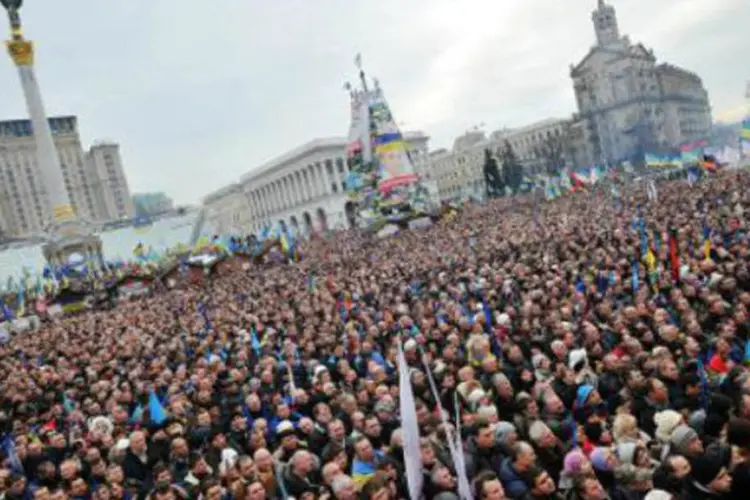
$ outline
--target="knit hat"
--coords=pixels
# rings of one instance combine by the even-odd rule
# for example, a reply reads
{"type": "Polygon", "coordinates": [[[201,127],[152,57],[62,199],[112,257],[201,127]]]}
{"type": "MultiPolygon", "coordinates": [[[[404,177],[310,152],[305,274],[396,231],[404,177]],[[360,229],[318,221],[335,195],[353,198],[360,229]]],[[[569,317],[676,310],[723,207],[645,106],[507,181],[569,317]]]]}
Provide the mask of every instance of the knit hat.
{"type": "Polygon", "coordinates": [[[683,453],[689,444],[694,439],[698,439],[699,437],[695,430],[686,425],[679,425],[672,433],[670,439],[671,443],[679,453],[683,453]]]}
{"type": "Polygon", "coordinates": [[[575,402],[575,408],[581,408],[583,407],[593,391],[594,391],[594,386],[586,384],[579,387],[577,390],[575,402]]]}
{"type": "Polygon", "coordinates": [[[673,431],[682,423],[682,415],[676,411],[672,410],[665,410],[654,414],[654,422],[656,426],[655,437],[663,443],[669,442],[673,431]]]}
{"type": "Polygon", "coordinates": [[[515,426],[509,422],[505,421],[501,421],[496,424],[494,429],[496,441],[505,444],[511,432],[517,432],[515,426]]]}
{"type": "Polygon", "coordinates": [[[691,414],[688,420],[688,425],[692,428],[698,433],[702,433],[707,418],[707,414],[704,408],[696,411],[691,414]]]}
{"type": "Polygon", "coordinates": [[[572,350],[569,354],[568,363],[570,369],[575,371],[579,371],[583,368],[588,364],[587,352],[585,348],[572,350]]]}
{"type": "Polygon", "coordinates": [[[699,485],[707,486],[717,478],[723,469],[728,469],[731,458],[731,454],[727,447],[711,448],[705,453],[696,457],[691,464],[691,476],[699,485]]]}
{"type": "Polygon", "coordinates": [[[603,447],[596,447],[591,453],[589,457],[593,468],[598,471],[607,472],[612,470],[608,462],[609,454],[609,450],[603,447]]]}
{"type": "Polygon", "coordinates": [[[584,466],[587,459],[583,452],[579,449],[574,449],[567,454],[564,459],[563,468],[564,472],[569,476],[573,476],[578,474],[584,466]]]}

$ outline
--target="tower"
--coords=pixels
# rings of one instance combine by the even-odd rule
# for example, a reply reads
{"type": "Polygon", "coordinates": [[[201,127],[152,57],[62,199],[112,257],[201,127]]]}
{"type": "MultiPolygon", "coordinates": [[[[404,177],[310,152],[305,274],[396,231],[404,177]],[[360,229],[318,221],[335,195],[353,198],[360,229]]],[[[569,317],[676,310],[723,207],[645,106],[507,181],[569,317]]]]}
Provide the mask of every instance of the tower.
{"type": "Polygon", "coordinates": [[[620,37],[615,8],[608,4],[603,0],[598,0],[598,4],[597,9],[592,12],[592,19],[597,40],[597,44],[601,46],[613,44],[619,41],[620,37]]]}
{"type": "Polygon", "coordinates": [[[25,98],[27,110],[31,120],[36,148],[37,162],[52,211],[46,233],[47,241],[43,247],[45,258],[54,266],[66,265],[71,254],[81,254],[85,259],[101,263],[101,240],[89,232],[87,226],[76,214],[71,203],[66,189],[58,154],[44,107],[39,86],[34,69],[34,48],[32,42],[24,38],[19,11],[24,0],[0,0],[7,13],[11,30],[11,40],[6,42],[9,54],[17,68],[25,98]]]}

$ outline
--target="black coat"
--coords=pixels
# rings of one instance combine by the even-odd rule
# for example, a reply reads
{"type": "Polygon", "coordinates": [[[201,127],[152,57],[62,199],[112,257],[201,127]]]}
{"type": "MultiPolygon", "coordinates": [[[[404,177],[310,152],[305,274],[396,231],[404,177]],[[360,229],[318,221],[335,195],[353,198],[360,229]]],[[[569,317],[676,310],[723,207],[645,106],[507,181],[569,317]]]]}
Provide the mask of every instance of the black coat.
{"type": "Polygon", "coordinates": [[[737,500],[748,498],[748,495],[750,491],[750,463],[744,462],[745,463],[738,464],[731,473],[732,479],[732,492],[727,497],[728,499],[737,500]]]}
{"type": "Polygon", "coordinates": [[[139,491],[150,491],[152,484],[152,464],[147,460],[145,463],[128,448],[123,464],[123,471],[126,478],[136,480],[140,483],[139,491]]]}

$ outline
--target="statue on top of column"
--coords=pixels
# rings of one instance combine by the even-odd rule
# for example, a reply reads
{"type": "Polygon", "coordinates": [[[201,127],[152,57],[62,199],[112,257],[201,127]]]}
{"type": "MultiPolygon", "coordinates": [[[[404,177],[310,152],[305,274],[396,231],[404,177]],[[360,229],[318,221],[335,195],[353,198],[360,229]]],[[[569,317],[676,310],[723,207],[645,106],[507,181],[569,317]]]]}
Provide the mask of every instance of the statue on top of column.
{"type": "Polygon", "coordinates": [[[18,10],[22,6],[23,0],[0,0],[0,3],[8,10],[18,10]]]}
{"type": "Polygon", "coordinates": [[[19,13],[19,9],[20,9],[24,0],[0,0],[0,2],[7,11],[11,27],[14,31],[18,31],[18,36],[20,36],[20,30],[21,22],[19,13]]]}

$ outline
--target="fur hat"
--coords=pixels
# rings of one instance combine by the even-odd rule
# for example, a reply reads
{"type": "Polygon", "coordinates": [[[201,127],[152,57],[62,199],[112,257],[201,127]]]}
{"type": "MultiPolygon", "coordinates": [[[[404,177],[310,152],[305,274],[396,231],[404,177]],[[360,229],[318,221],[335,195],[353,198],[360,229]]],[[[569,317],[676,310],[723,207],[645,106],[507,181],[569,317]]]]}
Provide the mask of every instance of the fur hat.
{"type": "Polygon", "coordinates": [[[656,426],[655,436],[660,442],[665,443],[669,442],[673,431],[681,424],[683,419],[681,414],[673,410],[665,410],[654,414],[654,422],[656,426]]]}

